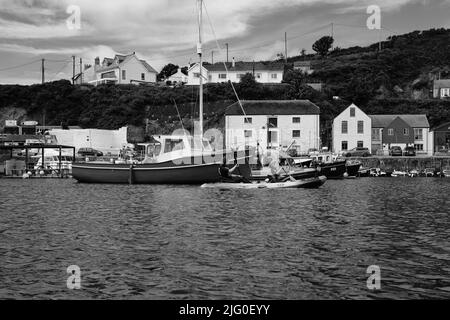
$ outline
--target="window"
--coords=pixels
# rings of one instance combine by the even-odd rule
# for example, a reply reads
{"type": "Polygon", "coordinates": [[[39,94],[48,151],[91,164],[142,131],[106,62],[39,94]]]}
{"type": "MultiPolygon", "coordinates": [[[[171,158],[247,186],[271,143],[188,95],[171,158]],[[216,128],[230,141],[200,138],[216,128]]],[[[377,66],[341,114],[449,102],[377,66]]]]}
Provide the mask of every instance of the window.
{"type": "Polygon", "coordinates": [[[208,75],[208,81],[211,82],[212,80],[212,75],[208,75]]]}
{"type": "Polygon", "coordinates": [[[101,76],[101,79],[110,78],[116,78],[115,72],[113,71],[105,73],[104,72],[101,76]]]}
{"type": "Polygon", "coordinates": [[[409,136],[409,129],[408,128],[404,128],[403,130],[403,134],[406,136],[409,136]]]}
{"type": "Polygon", "coordinates": [[[350,117],[355,117],[356,109],[354,108],[350,108],[350,117]]]}
{"type": "Polygon", "coordinates": [[[414,139],[420,141],[424,140],[423,139],[423,129],[414,129],[414,137],[415,135],[414,139]]]}
{"type": "Polygon", "coordinates": [[[244,130],[244,137],[247,138],[252,138],[252,130],[244,130]]]}
{"type": "Polygon", "coordinates": [[[126,80],[126,70],[122,70],[122,80],[126,80]]]}
{"type": "Polygon", "coordinates": [[[344,151],[348,150],[348,142],[346,141],[342,141],[342,150],[344,151]]]}
{"type": "Polygon", "coordinates": [[[364,142],[362,141],[358,141],[357,144],[357,148],[363,148],[364,146],[364,142]]]}
{"type": "Polygon", "coordinates": [[[358,134],[364,134],[364,121],[358,121],[358,125],[357,123],[358,126],[357,131],[358,129],[358,134]]]}
{"type": "Polygon", "coordinates": [[[301,118],[299,117],[293,117],[293,121],[291,121],[295,124],[299,124],[301,120],[301,118]]]}
{"type": "Polygon", "coordinates": [[[393,136],[394,134],[394,129],[390,128],[388,130],[388,134],[389,136],[393,136]]]}
{"type": "Polygon", "coordinates": [[[342,121],[341,128],[341,133],[343,134],[347,134],[348,132],[348,122],[346,121],[342,121]]]}
{"type": "Polygon", "coordinates": [[[248,117],[244,118],[244,124],[252,124],[252,118],[251,117],[248,117]]]}
{"type": "Polygon", "coordinates": [[[443,88],[441,94],[442,97],[449,97],[450,95],[450,88],[443,88]]]}
{"type": "Polygon", "coordinates": [[[183,140],[179,139],[167,139],[165,142],[164,153],[172,152],[172,151],[176,150],[180,150],[184,149],[184,145],[183,140]]]}
{"type": "Polygon", "coordinates": [[[141,73],[141,80],[144,81],[145,81],[145,73],[141,73]]]}
{"type": "Polygon", "coordinates": [[[300,130],[293,130],[293,135],[292,133],[293,138],[300,138],[300,133],[301,135],[300,130]]]}
{"type": "Polygon", "coordinates": [[[219,76],[219,79],[227,79],[227,74],[219,74],[218,78],[219,76]]]}
{"type": "Polygon", "coordinates": [[[277,79],[278,78],[278,74],[274,73],[275,74],[271,74],[271,79],[277,79]]]}
{"type": "Polygon", "coordinates": [[[276,128],[278,127],[277,123],[278,125],[278,119],[273,117],[274,118],[269,118],[268,120],[269,124],[269,128],[276,128]]]}
{"type": "Polygon", "coordinates": [[[415,144],[414,147],[416,151],[423,151],[424,149],[424,148],[423,144],[415,144]]]}
{"type": "Polygon", "coordinates": [[[242,79],[245,75],[246,74],[237,74],[237,79],[242,79]]]}
{"type": "Polygon", "coordinates": [[[196,78],[200,78],[200,73],[194,73],[194,77],[196,78]]]}
{"type": "Polygon", "coordinates": [[[380,130],[376,128],[377,129],[372,129],[372,140],[376,141],[380,141],[381,139],[380,130]]]}
{"type": "Polygon", "coordinates": [[[260,73],[256,73],[256,77],[254,78],[259,79],[263,78],[262,77],[262,74],[260,73]]]}

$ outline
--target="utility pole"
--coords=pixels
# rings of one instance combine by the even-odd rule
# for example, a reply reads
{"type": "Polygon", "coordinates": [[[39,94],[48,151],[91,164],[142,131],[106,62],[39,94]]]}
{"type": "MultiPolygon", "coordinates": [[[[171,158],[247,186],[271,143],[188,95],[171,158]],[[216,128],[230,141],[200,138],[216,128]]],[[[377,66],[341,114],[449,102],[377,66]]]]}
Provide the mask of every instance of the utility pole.
{"type": "MultiPolygon", "coordinates": [[[[331,36],[333,40],[334,40],[334,27],[334,23],[331,23],[331,36]]],[[[331,48],[333,51],[334,47],[334,41],[333,42],[331,48]]]]}
{"type": "Polygon", "coordinates": [[[287,60],[288,56],[287,58],[288,53],[286,52],[288,52],[288,48],[287,45],[288,47],[287,40],[287,32],[285,32],[285,63],[287,63],[287,60]]]}
{"type": "Polygon", "coordinates": [[[83,82],[83,69],[82,62],[82,58],[80,58],[80,84],[84,83],[83,82]]]}
{"type": "Polygon", "coordinates": [[[214,50],[211,51],[212,60],[212,64],[214,64],[214,50]]]}
{"type": "Polygon", "coordinates": [[[73,66],[73,72],[72,83],[75,84],[75,56],[72,56],[73,66]]]}
{"type": "Polygon", "coordinates": [[[42,65],[41,69],[42,79],[42,84],[46,83],[45,82],[45,59],[42,59],[42,65]]]}
{"type": "Polygon", "coordinates": [[[226,55],[227,59],[226,57],[227,64],[229,61],[229,44],[228,43],[224,44],[226,45],[226,53],[227,51],[226,55]]]}
{"type": "Polygon", "coordinates": [[[383,51],[382,50],[382,30],[380,26],[379,33],[379,52],[383,51]]]}

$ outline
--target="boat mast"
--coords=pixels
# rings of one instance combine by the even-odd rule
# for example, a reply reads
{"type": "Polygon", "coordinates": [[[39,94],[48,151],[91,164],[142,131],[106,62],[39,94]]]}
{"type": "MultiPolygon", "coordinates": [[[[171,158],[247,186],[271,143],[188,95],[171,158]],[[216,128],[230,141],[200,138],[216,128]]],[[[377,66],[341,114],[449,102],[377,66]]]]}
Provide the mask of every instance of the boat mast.
{"type": "MultiPolygon", "coordinates": [[[[199,56],[199,66],[200,70],[199,75],[199,115],[200,139],[203,141],[203,82],[202,61],[202,10],[203,0],[197,0],[198,8],[198,17],[199,37],[199,41],[197,47],[197,52],[199,56]]],[[[203,143],[202,141],[201,144],[203,149],[203,143]]]]}

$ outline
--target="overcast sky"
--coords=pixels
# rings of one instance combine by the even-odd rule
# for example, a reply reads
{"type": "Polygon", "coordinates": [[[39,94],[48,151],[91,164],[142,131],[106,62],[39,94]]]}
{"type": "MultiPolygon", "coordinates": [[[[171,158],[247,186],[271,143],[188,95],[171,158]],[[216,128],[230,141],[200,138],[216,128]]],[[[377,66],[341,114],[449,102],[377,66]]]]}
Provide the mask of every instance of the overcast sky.
{"type": "MultiPolygon", "coordinates": [[[[125,54],[135,52],[159,71],[164,65],[170,62],[183,66],[196,61],[195,48],[198,36],[196,0],[0,0],[0,83],[14,83],[27,84],[40,82],[40,62],[34,62],[46,58],[46,81],[70,77],[72,72],[71,55],[83,58],[84,63],[92,63],[95,57],[112,57],[116,53],[125,54]],[[66,11],[70,5],[78,5],[81,9],[81,30],[69,30],[65,20],[70,16],[66,11]],[[3,70],[23,64],[29,64],[22,67],[3,70]]],[[[224,43],[229,43],[230,56],[240,60],[252,60],[271,59],[284,50],[284,32],[288,34],[288,55],[298,55],[302,47],[311,52],[312,43],[322,36],[331,34],[331,23],[334,23],[335,45],[341,47],[370,44],[378,40],[379,32],[365,28],[368,16],[366,12],[368,5],[377,5],[381,7],[383,31],[382,37],[438,27],[450,28],[450,0],[265,0],[205,0],[207,10],[220,45],[224,48],[224,43]]],[[[215,62],[226,59],[225,49],[221,52],[216,47],[207,14],[204,15],[205,59],[211,62],[213,48],[215,62]]]]}

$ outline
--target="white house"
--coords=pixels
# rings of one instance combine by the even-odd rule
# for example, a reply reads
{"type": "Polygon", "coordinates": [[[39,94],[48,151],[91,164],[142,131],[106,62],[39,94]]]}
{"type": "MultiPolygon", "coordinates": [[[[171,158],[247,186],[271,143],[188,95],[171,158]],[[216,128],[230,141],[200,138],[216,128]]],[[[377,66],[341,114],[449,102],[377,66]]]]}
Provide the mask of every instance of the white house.
{"type": "Polygon", "coordinates": [[[442,80],[434,80],[433,85],[433,97],[436,98],[442,99],[446,98],[450,98],[450,79],[444,79],[442,80]]]}
{"type": "Polygon", "coordinates": [[[306,153],[309,149],[314,148],[318,149],[320,142],[320,125],[319,121],[320,115],[320,110],[318,106],[308,100],[292,100],[264,101],[242,100],[242,108],[237,102],[227,109],[225,117],[225,144],[227,148],[243,150],[247,146],[257,147],[259,145],[263,150],[274,149],[281,147],[289,147],[293,142],[293,147],[299,153],[306,153]],[[242,109],[243,107],[246,115],[243,114],[242,109]]]}
{"type": "Polygon", "coordinates": [[[117,55],[113,58],[104,58],[101,65],[98,56],[95,60],[94,66],[86,66],[82,74],[78,74],[75,78],[77,83],[88,83],[96,85],[105,83],[124,84],[157,83],[156,82],[157,71],[153,68],[144,60],[140,60],[135,53],[127,55],[117,55]]]}
{"type": "MultiPolygon", "coordinates": [[[[245,74],[249,73],[254,75],[256,81],[262,83],[282,83],[284,72],[284,65],[279,63],[267,63],[267,64],[259,62],[235,62],[233,58],[233,62],[229,63],[225,63],[227,67],[227,70],[223,62],[203,65],[202,72],[204,83],[219,83],[231,81],[232,82],[238,83],[245,74]]],[[[189,68],[188,73],[188,85],[199,85],[200,73],[200,68],[198,62],[189,68]]]]}
{"type": "Polygon", "coordinates": [[[295,62],[294,63],[294,67],[293,65],[294,70],[298,70],[304,73],[309,75],[315,72],[313,70],[311,61],[297,61],[295,62]]]}
{"type": "Polygon", "coordinates": [[[368,148],[370,152],[372,147],[371,136],[372,122],[371,118],[360,109],[356,105],[352,104],[333,120],[333,152],[339,153],[350,150],[354,148],[361,147],[368,148]]]}
{"type": "Polygon", "coordinates": [[[184,74],[181,70],[181,68],[178,68],[177,72],[166,79],[166,82],[170,82],[172,84],[183,84],[188,83],[188,76],[184,74]]]}

